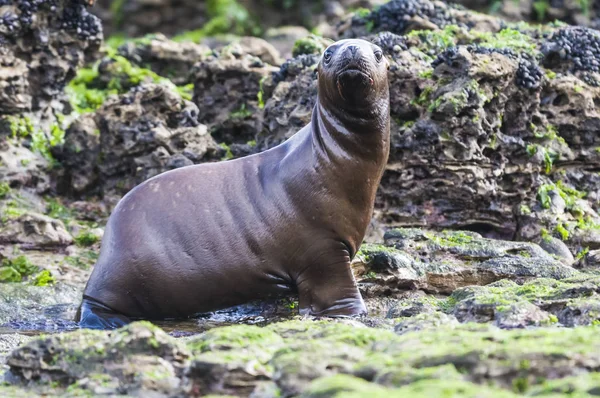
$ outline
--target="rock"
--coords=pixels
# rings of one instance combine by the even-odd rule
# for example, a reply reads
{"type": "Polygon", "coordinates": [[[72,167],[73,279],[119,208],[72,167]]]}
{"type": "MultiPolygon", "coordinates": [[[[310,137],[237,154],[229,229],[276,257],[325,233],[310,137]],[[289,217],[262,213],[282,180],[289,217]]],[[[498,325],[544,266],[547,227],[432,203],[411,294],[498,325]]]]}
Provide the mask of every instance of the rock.
{"type": "Polygon", "coordinates": [[[547,239],[542,239],[540,242],[540,246],[550,254],[558,257],[563,264],[570,266],[574,263],[575,260],[569,249],[564,242],[556,238],[552,237],[548,237],[547,239]]]}
{"type": "Polygon", "coordinates": [[[460,287],[472,285],[484,285],[506,278],[518,280],[546,277],[561,279],[576,275],[577,271],[560,263],[538,246],[530,243],[502,241],[482,238],[479,234],[468,232],[452,232],[448,231],[439,233],[414,229],[395,229],[387,232],[385,236],[385,246],[368,244],[362,246],[355,258],[352,265],[363,294],[368,297],[397,294],[405,290],[420,289],[430,293],[441,293],[450,294],[460,287]]]}
{"type": "Polygon", "coordinates": [[[98,19],[86,11],[88,3],[75,0],[60,0],[52,2],[46,1],[36,2],[28,7],[20,7],[16,5],[3,5],[0,11],[0,17],[4,21],[0,26],[0,97],[0,115],[43,110],[48,107],[53,107],[52,101],[64,98],[63,89],[70,78],[75,74],[75,70],[93,57],[99,48],[102,37],[102,28],[98,19]]]}
{"type": "Polygon", "coordinates": [[[168,35],[201,28],[208,20],[205,2],[199,2],[191,0],[182,1],[175,3],[169,0],[159,0],[150,2],[137,0],[116,3],[110,0],[97,0],[93,10],[104,22],[106,36],[112,35],[120,31],[131,37],[138,37],[150,33],[161,32],[168,35]]]}
{"type": "Polygon", "coordinates": [[[394,328],[395,333],[399,334],[427,330],[435,330],[441,327],[449,328],[451,326],[459,324],[455,316],[437,312],[432,314],[425,313],[401,320],[394,328]]]}
{"type": "Polygon", "coordinates": [[[310,32],[305,27],[299,26],[281,26],[279,27],[275,27],[268,29],[265,33],[265,39],[280,53],[282,58],[285,60],[292,58],[292,51],[297,40],[309,36],[310,32]]]}
{"type": "Polygon", "coordinates": [[[139,66],[148,68],[161,76],[167,77],[175,84],[180,85],[190,83],[190,75],[193,65],[205,59],[212,51],[206,46],[186,41],[182,42],[177,42],[169,39],[162,34],[155,34],[146,37],[138,41],[131,41],[121,45],[118,49],[118,53],[126,58],[131,62],[139,66]]]}
{"type": "Polygon", "coordinates": [[[578,262],[574,264],[574,267],[580,269],[582,268],[586,270],[595,270],[600,269],[600,250],[594,250],[584,253],[582,258],[578,262]]]}
{"type": "Polygon", "coordinates": [[[206,127],[197,123],[198,109],[194,104],[184,100],[176,93],[166,86],[149,84],[133,89],[127,94],[110,97],[103,106],[94,113],[79,119],[67,129],[64,147],[55,156],[65,165],[61,179],[64,192],[77,195],[84,193],[116,192],[123,194],[141,182],[164,171],[217,158],[222,151],[207,132],[206,127]]]}
{"type": "Polygon", "coordinates": [[[398,34],[404,34],[418,29],[430,30],[441,29],[450,25],[455,25],[481,31],[499,31],[501,26],[501,20],[487,15],[474,13],[451,4],[446,4],[442,2],[425,0],[392,0],[378,7],[367,13],[357,13],[351,16],[343,23],[338,26],[338,34],[343,38],[365,36],[371,32],[389,31],[398,34]]]}
{"type": "Polygon", "coordinates": [[[455,2],[461,4],[469,8],[484,12],[488,12],[494,9],[494,13],[509,21],[530,21],[536,23],[543,23],[557,21],[565,22],[569,24],[590,26],[598,30],[600,16],[598,13],[598,8],[591,3],[582,3],[578,1],[553,1],[536,4],[534,0],[527,0],[516,2],[508,0],[502,0],[497,2],[485,0],[459,0],[455,2]]]}
{"type": "Polygon", "coordinates": [[[262,82],[277,69],[264,63],[259,59],[253,56],[241,53],[231,53],[223,52],[220,56],[209,59],[195,66],[194,72],[194,96],[193,101],[197,104],[199,111],[199,121],[207,125],[212,136],[219,142],[230,144],[236,142],[247,142],[255,139],[255,135],[261,119],[260,111],[263,99],[259,95],[262,91],[262,82]]]}
{"type": "Polygon", "coordinates": [[[62,221],[51,218],[44,215],[32,212],[26,212],[17,216],[7,218],[0,223],[0,244],[15,244],[30,249],[38,248],[67,246],[73,242],[72,236],[68,233],[62,221]]]}
{"type": "Polygon", "coordinates": [[[44,325],[37,330],[46,331],[64,330],[75,326],[71,318],[74,314],[81,297],[83,286],[77,287],[59,282],[50,286],[35,286],[27,284],[13,283],[0,283],[0,323],[5,328],[16,330],[23,329],[36,331],[36,326],[44,325]]]}
{"type": "Polygon", "coordinates": [[[179,380],[176,375],[182,363],[189,355],[188,351],[161,330],[147,323],[136,323],[128,326],[112,334],[87,330],[35,339],[15,351],[6,359],[14,377],[24,381],[35,380],[59,383],[63,385],[75,384],[75,388],[84,389],[105,393],[116,393],[122,390],[141,393],[145,391],[154,392],[171,393],[179,387],[179,380]],[[120,378],[122,382],[129,381],[122,386],[111,382],[120,378]],[[98,391],[99,387],[108,388],[110,391],[98,391]],[[98,386],[99,376],[104,383],[98,386]],[[106,359],[111,357],[109,365],[106,359]]]}
{"type": "Polygon", "coordinates": [[[369,382],[361,378],[341,374],[339,375],[320,378],[311,383],[301,397],[306,398],[334,397],[339,398],[347,396],[364,396],[401,398],[411,396],[440,396],[440,394],[450,397],[479,398],[510,398],[517,397],[517,395],[491,387],[475,386],[467,382],[459,380],[453,381],[443,380],[425,380],[416,382],[400,388],[386,388],[369,382]]]}
{"type": "Polygon", "coordinates": [[[266,80],[264,84],[266,96],[268,100],[265,105],[263,122],[264,132],[259,133],[257,140],[258,145],[261,150],[274,146],[288,139],[303,127],[310,122],[312,111],[316,102],[317,90],[317,83],[316,68],[320,57],[315,55],[303,55],[285,62],[277,73],[266,80]]]}
{"type": "Polygon", "coordinates": [[[526,283],[521,286],[508,280],[503,280],[484,286],[474,286],[457,289],[448,300],[446,311],[450,310],[460,322],[494,322],[498,327],[509,328],[558,324],[569,327],[595,324],[600,318],[597,295],[600,290],[600,280],[598,276],[584,274],[558,281],[557,280],[540,278],[526,283]]]}
{"type": "Polygon", "coordinates": [[[257,37],[246,36],[241,38],[240,38],[238,43],[243,52],[258,58],[265,63],[275,66],[280,65],[282,62],[280,54],[275,47],[265,40],[257,37]]]}
{"type": "Polygon", "coordinates": [[[62,395],[68,389],[69,393],[145,395],[206,395],[255,396],[266,391],[276,391],[282,396],[334,396],[345,392],[380,393],[384,396],[414,396],[425,389],[432,397],[453,392],[459,396],[514,396],[511,391],[517,386],[521,392],[538,391],[551,384],[553,391],[560,391],[561,386],[572,385],[575,391],[590,391],[598,378],[600,343],[595,327],[582,327],[574,329],[539,329],[504,331],[493,327],[470,325],[446,326],[400,335],[347,322],[296,320],[277,323],[264,327],[238,325],[214,329],[199,336],[177,340],[146,322],[138,322],[112,332],[81,330],[69,333],[34,338],[11,353],[7,359],[10,370],[8,380],[13,387],[23,386],[52,395],[62,395]]]}
{"type": "Polygon", "coordinates": [[[38,193],[42,193],[47,192],[50,187],[50,178],[47,172],[48,164],[47,160],[35,154],[30,150],[20,145],[16,145],[8,140],[0,143],[0,179],[14,188],[23,187],[31,187],[38,193]]]}

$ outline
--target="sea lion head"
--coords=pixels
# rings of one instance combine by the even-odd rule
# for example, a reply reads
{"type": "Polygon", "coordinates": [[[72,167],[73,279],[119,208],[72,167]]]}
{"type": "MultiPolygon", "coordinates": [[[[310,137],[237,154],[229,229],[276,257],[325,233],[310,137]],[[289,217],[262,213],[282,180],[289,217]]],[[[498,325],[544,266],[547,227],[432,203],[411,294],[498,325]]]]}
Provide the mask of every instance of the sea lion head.
{"type": "Polygon", "coordinates": [[[385,100],[389,97],[388,76],[389,63],[383,53],[382,49],[376,45],[367,41],[359,39],[349,39],[336,42],[329,46],[324,52],[318,66],[319,96],[330,104],[348,109],[356,109],[377,106],[377,100],[385,100]]]}

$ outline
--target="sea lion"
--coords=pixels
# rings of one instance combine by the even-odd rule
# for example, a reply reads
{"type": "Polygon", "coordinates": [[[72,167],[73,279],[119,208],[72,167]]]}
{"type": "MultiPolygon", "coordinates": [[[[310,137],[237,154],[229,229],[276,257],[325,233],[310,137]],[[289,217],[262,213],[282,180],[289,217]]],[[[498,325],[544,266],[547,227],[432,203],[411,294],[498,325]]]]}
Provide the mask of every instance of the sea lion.
{"type": "Polygon", "coordinates": [[[388,62],[379,47],[366,40],[340,40],[325,49],[318,66],[318,97],[310,123],[285,142],[264,152],[229,161],[189,166],[165,172],[140,184],[122,198],[109,218],[102,241],[100,255],[86,286],[77,319],[81,327],[102,329],[119,327],[136,319],[153,320],[188,317],[245,303],[252,300],[298,292],[300,313],[318,316],[344,316],[367,313],[350,268],[350,262],[361,244],[372,214],[376,192],[389,156],[390,113],[389,109],[388,62]]]}

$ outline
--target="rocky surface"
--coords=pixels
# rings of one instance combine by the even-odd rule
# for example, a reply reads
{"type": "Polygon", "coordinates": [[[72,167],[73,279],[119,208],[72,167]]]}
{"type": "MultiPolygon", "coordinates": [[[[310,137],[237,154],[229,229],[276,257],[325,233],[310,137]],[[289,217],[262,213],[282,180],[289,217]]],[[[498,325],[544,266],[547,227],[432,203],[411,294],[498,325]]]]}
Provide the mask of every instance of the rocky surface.
{"type": "Polygon", "coordinates": [[[354,272],[359,281],[364,282],[365,288],[363,295],[368,297],[389,296],[407,289],[418,289],[430,293],[449,294],[464,286],[479,285],[487,285],[498,280],[513,279],[524,281],[536,278],[564,279],[579,274],[574,268],[564,264],[535,244],[484,239],[476,233],[454,232],[434,233],[417,229],[389,230],[385,236],[385,246],[367,244],[362,246],[353,263],[354,272]]]}
{"type": "Polygon", "coordinates": [[[192,103],[181,98],[179,94],[164,86],[151,84],[140,86],[128,93],[110,98],[93,114],[88,114],[75,121],[66,132],[66,138],[61,150],[57,150],[56,157],[63,165],[61,183],[75,195],[95,189],[97,193],[115,190],[123,194],[144,180],[167,170],[213,159],[222,151],[207,132],[207,127],[198,123],[198,108],[192,103]]]}
{"type": "MultiPolygon", "coordinates": [[[[539,13],[546,2],[519,2],[519,15],[507,11],[514,1],[496,2],[502,19],[438,1],[415,0],[314,2],[248,1],[122,1],[92,5],[108,30],[140,38],[110,37],[101,48],[100,22],[86,11],[93,1],[0,1],[0,193],[0,365],[4,374],[1,396],[198,396],[210,394],[259,397],[446,396],[450,397],[593,396],[599,392],[600,257],[599,174],[600,33],[586,27],[555,24],[538,26],[510,22],[539,13]],[[316,66],[323,49],[335,38],[362,37],[381,45],[391,64],[392,147],[368,236],[351,265],[370,315],[348,319],[314,319],[298,317],[296,297],[247,304],[178,322],[137,323],[113,332],[80,331],[72,320],[88,275],[97,257],[106,220],[116,202],[136,184],[168,169],[244,156],[272,147],[294,134],[309,121],[316,98],[316,66]]],[[[551,2],[543,16],[594,27],[595,4],[583,21],[574,2],[551,2]]],[[[483,10],[490,1],[462,2],[483,10]]]]}
{"type": "Polygon", "coordinates": [[[204,30],[209,34],[234,32],[238,34],[251,33],[258,34],[273,27],[301,25],[300,26],[328,31],[346,14],[346,10],[361,7],[371,7],[385,2],[385,0],[303,0],[214,0],[202,1],[180,0],[156,0],[152,1],[128,0],[113,1],[107,0],[97,0],[93,10],[102,20],[107,35],[124,34],[133,37],[142,36],[149,33],[163,32],[169,36],[194,31],[196,36],[204,30]]]}
{"type": "MultiPolygon", "coordinates": [[[[8,355],[9,377],[15,385],[34,384],[39,393],[100,394],[121,394],[162,396],[222,394],[237,396],[304,396],[309,397],[358,396],[362,393],[377,396],[433,395],[481,397],[486,396],[518,396],[511,391],[539,396],[548,396],[568,389],[583,396],[597,389],[600,345],[596,327],[582,327],[568,332],[558,329],[502,332],[491,326],[442,327],[438,330],[409,333],[399,336],[390,331],[358,326],[351,322],[299,320],[272,324],[264,328],[243,325],[214,329],[200,336],[178,341],[148,323],[140,322],[111,333],[82,331],[34,339],[8,355]]],[[[2,387],[8,394],[15,387],[2,387]]]]}
{"type": "Polygon", "coordinates": [[[517,21],[546,22],[550,22],[558,20],[571,24],[590,26],[596,29],[600,26],[600,8],[596,2],[592,1],[566,0],[541,0],[537,1],[531,0],[518,1],[502,0],[498,1],[490,0],[458,0],[454,2],[470,8],[498,15],[508,20],[517,21]]]}
{"type": "Polygon", "coordinates": [[[1,56],[0,93],[0,115],[22,113],[32,111],[47,111],[53,101],[64,96],[63,88],[72,77],[77,69],[83,66],[85,61],[90,59],[98,49],[102,39],[102,27],[98,19],[86,11],[85,3],[75,0],[43,1],[3,1],[0,6],[0,52],[1,56]]]}

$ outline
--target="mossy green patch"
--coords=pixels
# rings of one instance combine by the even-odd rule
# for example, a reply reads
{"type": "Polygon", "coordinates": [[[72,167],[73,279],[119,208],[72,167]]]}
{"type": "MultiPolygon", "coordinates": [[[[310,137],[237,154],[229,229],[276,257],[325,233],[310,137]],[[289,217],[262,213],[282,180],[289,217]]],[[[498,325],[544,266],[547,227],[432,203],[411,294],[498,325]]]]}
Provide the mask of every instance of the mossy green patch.
{"type": "Polygon", "coordinates": [[[292,51],[293,58],[304,54],[319,54],[323,52],[326,47],[323,38],[316,35],[312,34],[304,38],[299,39],[295,42],[292,51]]]}
{"type": "Polygon", "coordinates": [[[506,28],[497,33],[472,31],[472,33],[479,42],[480,45],[484,47],[501,49],[506,48],[519,52],[524,52],[534,55],[537,51],[537,47],[535,41],[529,36],[514,29],[506,28]]]}
{"type": "Polygon", "coordinates": [[[0,282],[5,282],[3,283],[12,282],[20,282],[22,279],[22,275],[12,267],[11,267],[4,266],[0,267],[0,282]]]}
{"type": "Polygon", "coordinates": [[[230,118],[233,119],[244,119],[248,118],[252,116],[252,111],[246,107],[246,104],[242,104],[240,108],[230,114],[230,118]]]}
{"type": "Polygon", "coordinates": [[[62,220],[67,221],[73,217],[70,210],[62,204],[60,198],[53,198],[47,197],[49,198],[45,198],[46,202],[46,214],[50,217],[62,220]]]}
{"type": "Polygon", "coordinates": [[[33,265],[29,259],[24,254],[10,259],[8,258],[4,259],[0,268],[0,282],[20,282],[38,271],[39,267],[33,265]]]}
{"type": "Polygon", "coordinates": [[[100,239],[97,235],[88,230],[84,230],[79,233],[74,239],[75,242],[78,246],[83,247],[88,247],[93,245],[99,241],[100,239]]]}
{"type": "Polygon", "coordinates": [[[98,254],[96,251],[88,250],[83,252],[80,256],[66,256],[64,262],[72,266],[86,270],[90,268],[94,264],[98,258],[98,254]]]}
{"type": "Polygon", "coordinates": [[[4,199],[5,198],[11,193],[11,189],[9,184],[7,182],[3,182],[1,183],[0,184],[0,199],[4,199]]]}
{"type": "Polygon", "coordinates": [[[48,270],[44,270],[34,276],[32,283],[33,285],[38,286],[47,286],[55,283],[55,279],[48,270]]]}
{"type": "Polygon", "coordinates": [[[172,39],[176,41],[187,41],[198,42],[203,38],[227,33],[239,36],[243,36],[247,35],[254,36],[260,36],[262,30],[260,25],[244,6],[235,0],[208,0],[206,6],[207,13],[210,19],[201,29],[187,32],[177,35],[172,39]]]}
{"type": "Polygon", "coordinates": [[[30,118],[25,116],[14,116],[9,118],[10,124],[11,133],[13,138],[24,138],[32,136],[35,130],[32,122],[30,118]]]}
{"type": "Polygon", "coordinates": [[[429,50],[433,49],[436,51],[443,51],[448,48],[456,46],[458,42],[457,35],[461,30],[461,28],[455,25],[450,25],[441,30],[415,30],[408,33],[407,38],[418,38],[423,45],[420,47],[429,50]]]}
{"type": "Polygon", "coordinates": [[[70,81],[66,89],[72,108],[79,114],[92,112],[101,107],[109,96],[124,93],[144,82],[150,82],[165,85],[178,92],[183,99],[191,100],[193,85],[187,85],[179,87],[173,84],[169,79],[159,75],[151,70],[133,64],[127,59],[117,54],[115,49],[107,47],[108,55],[104,60],[105,64],[102,79],[100,79],[99,64],[103,61],[99,61],[91,67],[79,69],[75,78],[70,81]],[[112,77],[106,83],[106,76],[112,77]]]}
{"type": "Polygon", "coordinates": [[[473,236],[469,235],[462,231],[444,231],[438,234],[425,233],[425,236],[432,241],[442,247],[450,247],[461,246],[471,244],[474,240],[473,236]]]}
{"type": "Polygon", "coordinates": [[[392,247],[387,246],[378,244],[371,244],[367,243],[362,245],[361,245],[355,256],[363,261],[367,263],[371,262],[374,255],[381,252],[391,254],[400,253],[400,251],[392,247]]]}
{"type": "Polygon", "coordinates": [[[218,145],[226,151],[224,156],[220,159],[223,161],[225,160],[229,160],[234,158],[233,151],[232,153],[230,146],[225,143],[221,143],[218,145]]]}

